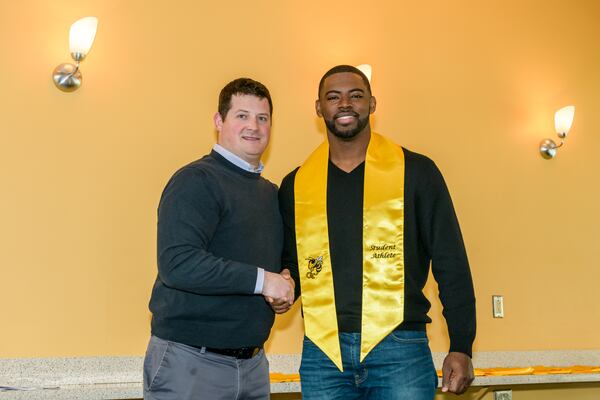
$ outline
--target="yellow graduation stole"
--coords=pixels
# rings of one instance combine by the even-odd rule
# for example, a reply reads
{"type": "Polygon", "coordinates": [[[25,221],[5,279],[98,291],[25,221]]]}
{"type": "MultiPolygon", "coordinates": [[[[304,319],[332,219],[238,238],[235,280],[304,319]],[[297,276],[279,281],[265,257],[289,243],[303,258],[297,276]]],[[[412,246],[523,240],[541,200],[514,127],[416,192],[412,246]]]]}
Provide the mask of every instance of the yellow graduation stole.
{"type": "MultiPolygon", "coordinates": [[[[363,277],[361,343],[361,362],[374,347],[403,321],[404,309],[404,157],[402,148],[380,135],[371,132],[365,164],[363,219],[363,277]]],[[[295,203],[295,226],[305,328],[305,334],[312,341],[343,371],[340,348],[330,252],[327,218],[327,185],[329,150],[328,142],[324,141],[309,157],[296,174],[294,187],[295,203]]],[[[339,274],[344,266],[338,266],[339,274]]]]}

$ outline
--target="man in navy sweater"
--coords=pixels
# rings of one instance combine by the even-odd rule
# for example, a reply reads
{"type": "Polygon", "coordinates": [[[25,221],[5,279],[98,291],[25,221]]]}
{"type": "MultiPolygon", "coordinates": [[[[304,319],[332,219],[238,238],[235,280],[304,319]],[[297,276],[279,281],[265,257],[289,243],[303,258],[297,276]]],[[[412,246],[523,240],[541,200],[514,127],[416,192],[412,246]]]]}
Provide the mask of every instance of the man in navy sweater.
{"type": "Polygon", "coordinates": [[[294,299],[293,283],[287,270],[281,271],[281,255],[283,240],[283,228],[278,206],[276,186],[260,176],[263,166],[260,159],[268,144],[271,126],[272,102],[267,87],[246,77],[229,82],[220,93],[218,111],[213,118],[219,137],[211,153],[177,171],[164,189],[158,209],[158,272],[150,302],[152,334],[144,362],[144,399],[178,399],[268,399],[270,391],[267,360],[263,348],[274,320],[274,313],[269,302],[292,304],[294,299]]]}

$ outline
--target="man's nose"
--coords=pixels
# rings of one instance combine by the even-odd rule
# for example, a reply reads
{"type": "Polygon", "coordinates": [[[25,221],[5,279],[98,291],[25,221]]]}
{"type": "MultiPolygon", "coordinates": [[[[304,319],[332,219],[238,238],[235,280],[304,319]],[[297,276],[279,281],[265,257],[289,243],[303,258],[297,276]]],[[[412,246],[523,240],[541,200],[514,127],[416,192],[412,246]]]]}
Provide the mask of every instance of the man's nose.
{"type": "Polygon", "coordinates": [[[255,118],[248,118],[248,122],[247,126],[248,128],[253,130],[257,130],[258,124],[257,119],[255,118]]]}
{"type": "Polygon", "coordinates": [[[347,109],[352,108],[352,104],[349,96],[341,96],[338,106],[341,109],[347,109]]]}

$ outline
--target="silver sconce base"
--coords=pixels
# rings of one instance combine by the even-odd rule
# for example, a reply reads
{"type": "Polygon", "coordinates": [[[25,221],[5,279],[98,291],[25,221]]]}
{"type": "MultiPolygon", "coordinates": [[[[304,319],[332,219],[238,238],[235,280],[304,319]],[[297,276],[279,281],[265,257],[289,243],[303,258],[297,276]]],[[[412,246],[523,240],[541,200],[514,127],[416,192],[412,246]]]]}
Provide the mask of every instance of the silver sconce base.
{"type": "Polygon", "coordinates": [[[79,67],[75,65],[67,63],[59,65],[53,72],[53,80],[57,88],[65,92],[73,92],[81,86],[82,76],[79,70],[79,67]]]}
{"type": "Polygon", "coordinates": [[[555,157],[557,153],[557,150],[560,145],[557,146],[555,142],[553,140],[549,139],[544,139],[540,144],[539,150],[541,155],[544,159],[551,159],[555,157]]]}

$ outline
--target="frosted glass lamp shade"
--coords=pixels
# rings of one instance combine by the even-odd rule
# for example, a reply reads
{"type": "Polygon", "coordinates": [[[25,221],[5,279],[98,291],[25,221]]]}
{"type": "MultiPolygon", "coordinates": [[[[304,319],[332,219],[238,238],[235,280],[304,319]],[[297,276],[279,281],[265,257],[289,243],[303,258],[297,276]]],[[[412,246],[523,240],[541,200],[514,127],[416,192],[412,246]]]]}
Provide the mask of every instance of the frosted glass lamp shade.
{"type": "Polygon", "coordinates": [[[575,110],[575,106],[570,105],[562,108],[558,110],[555,114],[555,128],[556,132],[560,138],[565,138],[567,135],[572,125],[575,110]]]}
{"type": "Polygon", "coordinates": [[[372,73],[372,69],[371,65],[367,64],[362,64],[355,67],[364,73],[367,78],[370,83],[371,81],[372,73]]]}
{"type": "Polygon", "coordinates": [[[71,25],[69,38],[70,42],[70,51],[73,58],[77,61],[82,60],[89,52],[94,40],[97,28],[98,20],[96,17],[86,17],[78,20],[71,25]]]}

